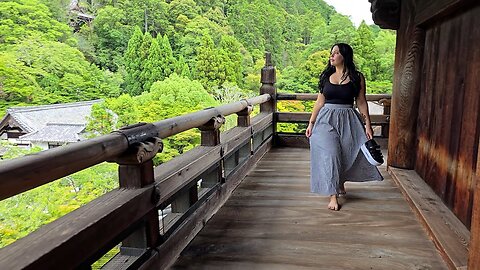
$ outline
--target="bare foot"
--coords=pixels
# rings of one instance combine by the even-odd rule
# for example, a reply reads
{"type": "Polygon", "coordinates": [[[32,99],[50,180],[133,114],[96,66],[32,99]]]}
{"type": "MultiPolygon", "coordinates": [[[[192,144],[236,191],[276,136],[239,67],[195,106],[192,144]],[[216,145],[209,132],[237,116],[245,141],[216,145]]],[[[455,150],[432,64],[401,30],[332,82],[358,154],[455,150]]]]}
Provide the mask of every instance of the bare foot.
{"type": "Polygon", "coordinates": [[[339,206],[336,195],[331,195],[330,197],[330,201],[328,205],[328,209],[332,210],[337,211],[339,210],[339,206]]]}

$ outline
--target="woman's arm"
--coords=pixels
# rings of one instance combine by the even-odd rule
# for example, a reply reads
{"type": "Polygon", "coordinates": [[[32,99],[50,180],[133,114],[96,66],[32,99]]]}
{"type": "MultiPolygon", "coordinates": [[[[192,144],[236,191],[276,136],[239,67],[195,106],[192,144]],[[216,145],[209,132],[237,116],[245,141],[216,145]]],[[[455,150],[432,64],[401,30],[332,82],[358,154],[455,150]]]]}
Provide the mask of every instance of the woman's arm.
{"type": "Polygon", "coordinates": [[[364,120],[366,128],[366,135],[368,139],[372,139],[373,137],[373,131],[371,126],[371,122],[366,97],[366,87],[364,75],[360,73],[360,89],[358,97],[356,99],[357,106],[359,110],[361,115],[364,120]]]}
{"type": "Polygon", "coordinates": [[[323,94],[321,93],[319,93],[316,101],[314,105],[307,129],[305,134],[306,134],[307,138],[311,136],[312,129],[315,123],[315,121],[321,108],[322,108],[325,102],[325,98],[323,94]]]}

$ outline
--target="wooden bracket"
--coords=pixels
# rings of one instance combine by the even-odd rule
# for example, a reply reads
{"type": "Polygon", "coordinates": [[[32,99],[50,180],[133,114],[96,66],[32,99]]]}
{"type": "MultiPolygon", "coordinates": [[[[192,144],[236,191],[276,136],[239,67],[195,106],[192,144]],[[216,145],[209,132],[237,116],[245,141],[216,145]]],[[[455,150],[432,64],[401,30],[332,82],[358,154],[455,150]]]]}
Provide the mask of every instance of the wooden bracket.
{"type": "Polygon", "coordinates": [[[125,152],[121,155],[112,160],[109,160],[109,162],[115,162],[122,165],[130,165],[141,164],[147,161],[152,159],[155,155],[163,150],[163,144],[161,139],[157,137],[152,137],[154,138],[150,138],[143,142],[138,142],[134,144],[125,152]]]}
{"type": "Polygon", "coordinates": [[[246,108],[236,113],[238,117],[237,120],[237,126],[242,127],[247,127],[251,125],[250,116],[250,115],[253,110],[253,106],[252,106],[249,104],[246,108]]]}
{"type": "Polygon", "coordinates": [[[219,144],[220,142],[220,132],[219,130],[221,126],[225,123],[225,118],[221,115],[217,115],[219,116],[214,117],[208,122],[202,126],[198,127],[201,132],[201,145],[204,146],[214,146],[219,144]]]}

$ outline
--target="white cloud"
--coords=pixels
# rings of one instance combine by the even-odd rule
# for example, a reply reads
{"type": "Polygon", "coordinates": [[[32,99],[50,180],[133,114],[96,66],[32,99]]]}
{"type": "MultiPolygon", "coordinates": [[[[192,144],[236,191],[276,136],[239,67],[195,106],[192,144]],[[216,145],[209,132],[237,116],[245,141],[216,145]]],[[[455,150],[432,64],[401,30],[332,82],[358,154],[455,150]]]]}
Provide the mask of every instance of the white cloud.
{"type": "Polygon", "coordinates": [[[360,24],[363,19],[368,25],[373,24],[372,15],[370,11],[371,4],[366,0],[323,0],[328,4],[334,7],[338,13],[349,16],[357,28],[360,24]]]}

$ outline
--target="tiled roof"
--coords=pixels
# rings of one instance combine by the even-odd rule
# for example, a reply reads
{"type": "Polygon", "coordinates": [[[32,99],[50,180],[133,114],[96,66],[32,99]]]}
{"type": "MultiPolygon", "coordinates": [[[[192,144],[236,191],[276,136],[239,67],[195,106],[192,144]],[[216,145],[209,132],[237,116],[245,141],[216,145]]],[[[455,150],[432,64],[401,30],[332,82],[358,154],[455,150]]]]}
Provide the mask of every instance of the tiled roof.
{"type": "Polygon", "coordinates": [[[7,116],[8,114],[27,132],[31,132],[38,131],[47,126],[47,123],[80,125],[85,125],[87,121],[87,116],[89,116],[91,112],[91,106],[95,103],[102,101],[100,100],[89,101],[72,103],[24,107],[14,107],[7,109],[7,116]]]}
{"type": "Polygon", "coordinates": [[[19,139],[27,141],[38,142],[56,142],[60,143],[69,142],[76,142],[82,139],[79,134],[84,130],[85,126],[84,124],[75,124],[47,123],[47,125],[39,130],[22,136],[21,135],[19,139]]]}

